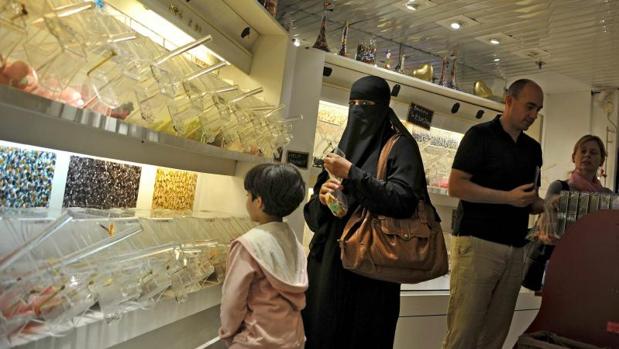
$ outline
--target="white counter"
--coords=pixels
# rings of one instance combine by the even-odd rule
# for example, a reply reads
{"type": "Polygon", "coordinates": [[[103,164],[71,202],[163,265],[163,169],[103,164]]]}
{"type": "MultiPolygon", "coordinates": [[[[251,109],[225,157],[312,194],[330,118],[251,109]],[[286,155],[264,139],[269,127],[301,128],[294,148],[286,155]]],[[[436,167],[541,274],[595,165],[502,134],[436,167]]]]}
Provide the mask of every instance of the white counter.
{"type": "MultiPolygon", "coordinates": [[[[412,285],[402,285],[401,294],[400,315],[396,331],[394,349],[436,349],[441,348],[442,341],[446,332],[446,318],[449,295],[449,275],[426,282],[412,285]]],[[[508,337],[503,348],[511,349],[518,338],[535,318],[541,303],[541,297],[536,296],[529,290],[521,288],[508,337]]]]}

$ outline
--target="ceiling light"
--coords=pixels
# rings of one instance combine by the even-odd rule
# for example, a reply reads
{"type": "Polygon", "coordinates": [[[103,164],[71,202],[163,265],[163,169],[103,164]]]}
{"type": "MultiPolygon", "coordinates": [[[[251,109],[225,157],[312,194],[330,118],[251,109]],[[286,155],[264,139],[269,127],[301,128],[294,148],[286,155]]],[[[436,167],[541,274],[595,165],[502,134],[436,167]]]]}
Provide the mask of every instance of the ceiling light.
{"type": "Polygon", "coordinates": [[[530,48],[528,49],[522,50],[515,52],[514,53],[519,56],[524,58],[536,60],[539,60],[543,58],[547,58],[551,55],[548,51],[538,48],[530,48]]]}
{"type": "Polygon", "coordinates": [[[494,58],[494,60],[492,61],[496,62],[500,62],[500,58],[494,58]]]}
{"type": "Polygon", "coordinates": [[[297,38],[293,38],[293,44],[295,47],[299,47],[301,45],[301,41],[297,38]]]}
{"type": "Polygon", "coordinates": [[[418,9],[418,5],[416,3],[415,5],[415,0],[410,0],[406,2],[405,6],[408,10],[415,11],[418,9]]]}
{"type": "Polygon", "coordinates": [[[475,37],[475,39],[487,45],[491,45],[493,46],[500,45],[503,47],[508,47],[508,49],[518,44],[518,40],[512,36],[499,32],[495,32],[497,33],[492,33],[481,36],[475,37]]]}
{"type": "Polygon", "coordinates": [[[454,16],[437,21],[435,23],[449,30],[462,30],[462,28],[466,28],[467,31],[469,31],[475,26],[481,24],[474,19],[463,15],[454,16]]]}

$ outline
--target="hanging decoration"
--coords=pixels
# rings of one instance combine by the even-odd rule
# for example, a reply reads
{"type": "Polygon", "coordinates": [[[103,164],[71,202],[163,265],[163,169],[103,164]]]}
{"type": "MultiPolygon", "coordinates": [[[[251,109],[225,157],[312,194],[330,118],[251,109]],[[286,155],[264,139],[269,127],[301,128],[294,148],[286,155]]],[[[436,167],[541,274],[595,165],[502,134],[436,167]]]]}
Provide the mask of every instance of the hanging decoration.
{"type": "Polygon", "coordinates": [[[288,33],[297,28],[296,27],[295,21],[294,19],[289,12],[285,12],[282,17],[282,24],[284,28],[288,33]]]}
{"type": "Polygon", "coordinates": [[[259,3],[263,5],[267,11],[268,12],[274,17],[276,17],[277,11],[278,0],[259,0],[259,3]]]}
{"type": "Polygon", "coordinates": [[[441,73],[439,81],[439,85],[444,86],[450,88],[457,89],[456,80],[456,64],[457,58],[455,50],[451,54],[444,57],[442,62],[441,73]],[[451,69],[449,79],[447,76],[447,71],[450,67],[451,69]]]}
{"type": "Polygon", "coordinates": [[[446,73],[448,62],[448,58],[446,55],[444,58],[443,56],[441,67],[441,72],[438,84],[442,86],[446,86],[446,73]]]}
{"type": "Polygon", "coordinates": [[[323,5],[324,10],[327,11],[333,11],[335,7],[335,0],[334,1],[324,0],[323,5]]]}
{"type": "Polygon", "coordinates": [[[433,66],[430,64],[422,64],[420,67],[412,71],[412,76],[422,80],[432,82],[434,72],[433,71],[433,66]]]}
{"type": "Polygon", "coordinates": [[[384,68],[390,70],[391,68],[391,56],[392,54],[390,49],[387,49],[385,53],[384,68]]]}
{"type": "Polygon", "coordinates": [[[480,80],[476,81],[475,81],[473,88],[473,91],[475,95],[485,98],[489,98],[493,96],[492,90],[486,85],[484,81],[480,80]]]}
{"type": "Polygon", "coordinates": [[[338,53],[338,55],[342,56],[346,56],[347,54],[347,41],[348,39],[349,23],[347,19],[343,28],[341,38],[341,44],[340,49],[338,53]]]}
{"type": "Polygon", "coordinates": [[[327,41],[326,34],[326,18],[327,20],[326,13],[324,13],[322,18],[320,27],[320,31],[318,36],[313,46],[311,47],[318,49],[328,52],[330,52],[327,41]]]}
{"type": "Polygon", "coordinates": [[[358,44],[356,55],[356,60],[359,61],[370,64],[376,64],[376,45],[374,40],[371,39],[367,41],[363,41],[358,44]]]}
{"type": "Polygon", "coordinates": [[[456,63],[457,65],[456,59],[457,61],[455,54],[453,56],[451,69],[450,80],[447,86],[448,87],[453,89],[457,89],[456,80],[456,63]]]}
{"type": "Polygon", "coordinates": [[[326,31],[327,11],[333,11],[334,7],[334,2],[326,0],[323,3],[323,15],[321,21],[319,34],[313,46],[311,47],[318,49],[328,52],[330,52],[326,36],[326,31]]]}
{"type": "Polygon", "coordinates": [[[404,73],[405,65],[405,61],[406,57],[403,53],[403,51],[402,44],[399,45],[398,56],[398,63],[395,68],[394,70],[397,72],[402,73],[404,73]]]}

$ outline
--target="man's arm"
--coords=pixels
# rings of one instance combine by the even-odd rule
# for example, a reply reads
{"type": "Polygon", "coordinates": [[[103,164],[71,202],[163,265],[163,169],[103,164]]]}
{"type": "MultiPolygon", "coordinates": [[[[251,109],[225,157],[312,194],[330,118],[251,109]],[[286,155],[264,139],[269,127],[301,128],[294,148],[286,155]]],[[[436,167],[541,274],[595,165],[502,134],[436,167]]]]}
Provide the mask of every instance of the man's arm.
{"type": "Polygon", "coordinates": [[[527,184],[517,187],[510,191],[497,190],[481,186],[471,181],[472,174],[456,169],[452,169],[450,174],[449,183],[449,195],[467,201],[477,203],[500,204],[505,204],[520,207],[525,207],[531,205],[539,199],[534,187],[533,183],[527,184]]]}

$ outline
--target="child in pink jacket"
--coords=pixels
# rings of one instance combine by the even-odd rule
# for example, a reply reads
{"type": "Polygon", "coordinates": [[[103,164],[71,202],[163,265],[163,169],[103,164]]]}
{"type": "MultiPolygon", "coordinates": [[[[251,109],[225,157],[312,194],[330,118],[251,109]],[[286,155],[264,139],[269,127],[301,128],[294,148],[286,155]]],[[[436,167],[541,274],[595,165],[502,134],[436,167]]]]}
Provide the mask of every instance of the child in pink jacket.
{"type": "Polygon", "coordinates": [[[289,164],[261,164],[251,169],[245,177],[244,186],[247,193],[246,208],[251,219],[260,224],[232,242],[228,258],[226,275],[222,292],[220,337],[233,349],[252,348],[303,348],[305,340],[301,311],[305,306],[305,291],[308,285],[306,262],[302,246],[298,241],[292,229],[281,219],[294,211],[304,198],[305,185],[297,169],[289,164]]]}

